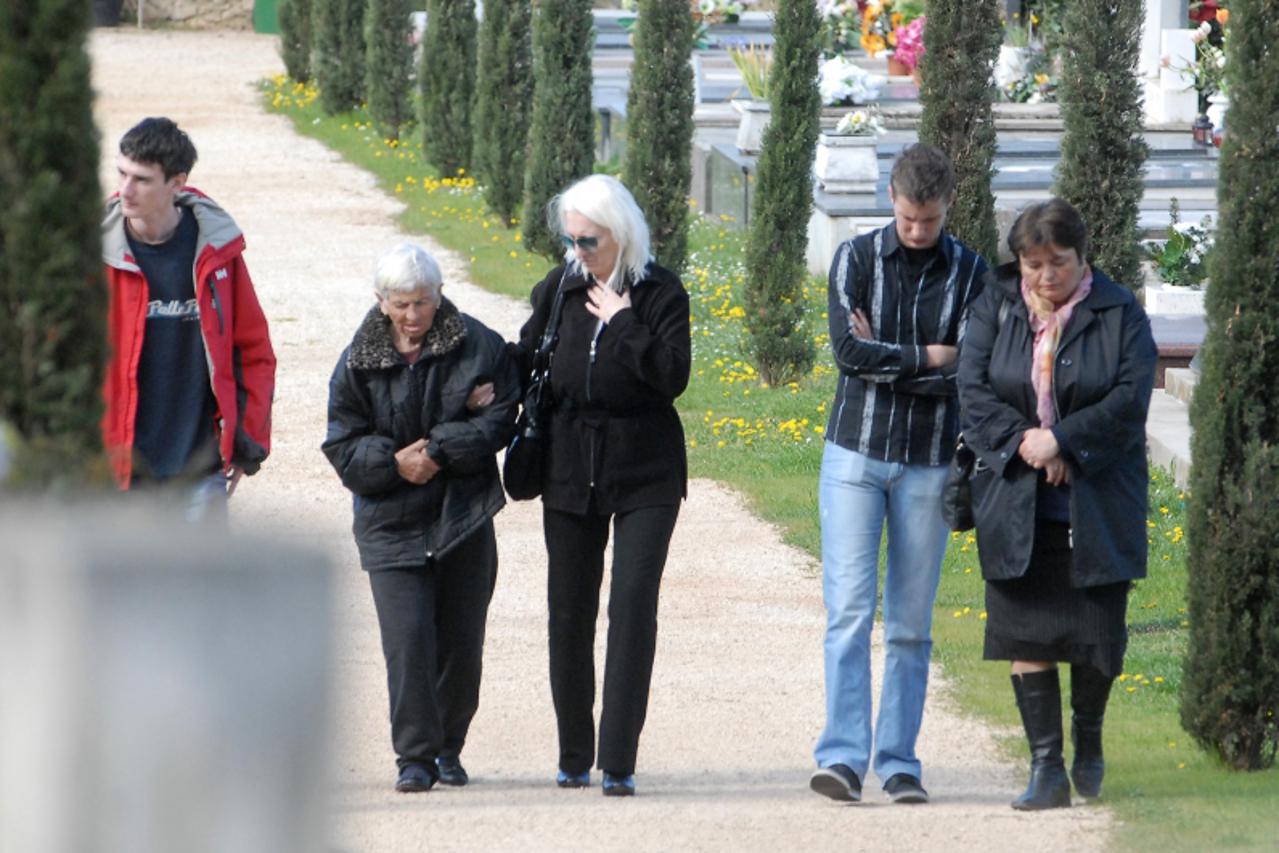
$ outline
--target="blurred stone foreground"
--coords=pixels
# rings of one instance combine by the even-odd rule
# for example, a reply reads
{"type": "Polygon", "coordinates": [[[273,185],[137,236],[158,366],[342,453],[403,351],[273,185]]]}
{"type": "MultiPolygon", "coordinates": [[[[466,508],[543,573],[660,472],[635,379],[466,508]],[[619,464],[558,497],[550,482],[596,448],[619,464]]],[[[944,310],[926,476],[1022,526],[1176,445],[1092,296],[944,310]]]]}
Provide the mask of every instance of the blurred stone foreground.
{"type": "Polygon", "coordinates": [[[324,850],[331,576],[324,558],[276,541],[218,534],[187,523],[164,507],[132,500],[125,506],[0,504],[0,853],[206,853],[285,853],[324,850]]]}

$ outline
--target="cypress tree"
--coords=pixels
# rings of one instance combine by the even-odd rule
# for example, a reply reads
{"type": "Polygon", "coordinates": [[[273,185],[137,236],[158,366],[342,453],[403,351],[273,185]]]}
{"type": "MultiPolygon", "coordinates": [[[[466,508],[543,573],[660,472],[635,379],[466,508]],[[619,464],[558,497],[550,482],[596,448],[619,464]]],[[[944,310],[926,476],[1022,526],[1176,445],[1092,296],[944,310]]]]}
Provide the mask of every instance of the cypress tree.
{"type": "Polygon", "coordinates": [[[627,107],[629,138],[623,179],[648,219],[654,255],[663,266],[676,271],[682,269],[687,251],[688,189],[691,179],[691,146],[693,134],[693,79],[689,60],[692,49],[693,23],[687,0],[640,0],[634,34],[634,53],[627,107]]]}
{"type": "Polygon", "coordinates": [[[103,278],[100,227],[102,194],[98,179],[99,137],[92,114],[93,93],[85,44],[90,17],[88,0],[46,0],[40,3],[0,3],[0,347],[0,440],[10,445],[11,482],[21,487],[68,489],[92,476],[105,476],[99,425],[101,415],[100,380],[106,357],[107,292],[103,278]]]}
{"type": "Polygon", "coordinates": [[[414,4],[409,0],[369,0],[366,15],[366,88],[369,113],[383,134],[392,139],[398,139],[401,128],[412,121],[413,47],[410,41],[411,31],[410,13],[414,4]]]}
{"type": "Polygon", "coordinates": [[[1273,765],[1279,738],[1279,513],[1275,513],[1275,496],[1279,494],[1279,398],[1274,381],[1279,374],[1279,321],[1273,307],[1279,299],[1279,92],[1279,10],[1273,0],[1237,0],[1231,4],[1231,29],[1226,70],[1231,96],[1218,183],[1219,227],[1209,262],[1211,281],[1206,293],[1207,333],[1202,352],[1203,369],[1191,407],[1193,465],[1188,512],[1188,600],[1190,635],[1185,661],[1181,714],[1184,727],[1232,768],[1254,770],[1273,765]]]}
{"type": "Polygon", "coordinates": [[[428,0],[426,29],[419,77],[421,89],[424,148],[427,158],[438,170],[442,177],[452,176],[471,167],[472,130],[470,117],[476,70],[476,20],[473,0],[428,0]]]}
{"type": "Polygon", "coordinates": [[[957,178],[956,199],[948,217],[949,230],[959,239],[989,260],[995,257],[998,239],[991,186],[996,139],[989,71],[997,57],[1002,37],[999,0],[930,0],[924,35],[926,50],[922,58],[920,98],[923,108],[919,134],[920,140],[936,146],[951,156],[957,178]]]}
{"type": "Polygon", "coordinates": [[[289,77],[298,82],[309,82],[311,75],[312,8],[312,0],[281,0],[278,12],[280,31],[280,45],[281,55],[289,77]]]}
{"type": "Polygon", "coordinates": [[[312,70],[320,90],[320,100],[323,110],[330,115],[347,112],[357,107],[364,99],[365,59],[364,18],[367,0],[313,0],[314,61],[312,70]]]}
{"type": "Polygon", "coordinates": [[[488,0],[484,7],[484,17],[480,27],[473,160],[476,171],[481,176],[488,206],[510,227],[514,225],[523,197],[525,164],[527,160],[528,128],[533,88],[530,0],[488,0]]]}
{"type": "Polygon", "coordinates": [[[575,181],[591,173],[594,165],[594,117],[591,93],[593,79],[590,50],[593,24],[590,0],[541,0],[534,16],[533,43],[535,85],[528,171],[526,176],[523,227],[525,244],[529,249],[552,259],[560,258],[564,254],[558,236],[547,224],[545,212],[551,199],[575,181]]]}
{"type": "Polygon", "coordinates": [[[803,285],[806,277],[805,254],[812,197],[812,166],[819,125],[820,97],[816,83],[819,53],[820,17],[813,0],[779,0],[774,21],[774,61],[770,84],[771,121],[764,134],[757,168],[756,211],[750,227],[746,252],[747,285],[745,292],[746,326],[761,379],[775,386],[805,375],[813,363],[814,347],[804,319],[803,285]]]}
{"type": "Polygon", "coordinates": [[[1143,116],[1140,82],[1136,74],[1144,12],[1142,0],[1074,0],[1066,4],[1061,38],[1063,66],[1058,92],[1064,128],[1055,192],[1078,208],[1089,227],[1092,261],[1115,280],[1133,288],[1141,285],[1141,253],[1137,232],[1138,206],[1143,191],[1142,170],[1148,148],[1142,136],[1143,116]]]}

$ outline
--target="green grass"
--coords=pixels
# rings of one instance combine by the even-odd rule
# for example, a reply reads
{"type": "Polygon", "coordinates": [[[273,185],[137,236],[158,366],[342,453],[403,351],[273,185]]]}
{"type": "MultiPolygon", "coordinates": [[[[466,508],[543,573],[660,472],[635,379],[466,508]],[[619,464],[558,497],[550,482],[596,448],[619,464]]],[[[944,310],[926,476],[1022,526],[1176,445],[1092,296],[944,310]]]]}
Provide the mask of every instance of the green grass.
{"type": "MultiPolygon", "coordinates": [[[[1111,843],[1120,850],[1275,850],[1279,845],[1279,769],[1250,774],[1232,772],[1197,746],[1178,724],[1178,693],[1188,628],[1185,610],[1186,557],[1184,497],[1165,473],[1157,472],[1151,482],[1150,577],[1134,586],[1129,606],[1131,634],[1125,673],[1112,695],[1106,730],[1107,772],[1104,801],[1119,819],[1111,843]]],[[[763,387],[744,353],[742,235],[728,223],[698,217],[691,232],[691,257],[683,275],[690,294],[693,325],[693,378],[679,405],[686,432],[691,474],[723,481],[745,494],[754,512],[780,528],[786,540],[817,557],[820,540],[816,495],[822,440],[835,377],[826,334],[824,282],[810,278],[806,290],[818,360],[813,373],[803,381],[779,388],[763,387]]],[[[311,91],[279,79],[263,84],[267,106],[292,118],[300,133],[314,137],[376,175],[382,186],[409,206],[399,223],[408,231],[426,233],[470,261],[470,278],[488,289],[523,299],[551,264],[524,251],[515,234],[486,211],[473,180],[463,175],[444,180],[423,164],[419,139],[392,145],[371,130],[366,115],[323,117],[311,91]]],[[[944,561],[934,623],[935,652],[966,711],[1012,731],[1003,742],[1011,758],[1025,761],[1026,749],[1014,708],[1007,664],[981,661],[985,592],[972,536],[954,535],[944,561]]]]}

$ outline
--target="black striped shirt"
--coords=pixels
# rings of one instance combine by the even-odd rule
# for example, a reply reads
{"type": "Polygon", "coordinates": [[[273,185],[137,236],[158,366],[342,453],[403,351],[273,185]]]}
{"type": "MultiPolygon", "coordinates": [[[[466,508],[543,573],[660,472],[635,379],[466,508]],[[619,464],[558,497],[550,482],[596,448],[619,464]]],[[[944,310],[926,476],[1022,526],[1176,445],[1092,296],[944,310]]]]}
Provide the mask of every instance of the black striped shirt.
{"type": "Polygon", "coordinates": [[[969,306],[980,290],[987,265],[979,255],[945,232],[922,272],[909,273],[906,252],[899,242],[894,221],[888,226],[843,242],[835,253],[829,276],[828,313],[831,342],[839,377],[825,438],[843,447],[882,461],[931,465],[948,464],[958,428],[955,364],[943,369],[928,368],[925,347],[930,344],[958,345],[962,340],[969,306]],[[849,316],[859,308],[869,317],[874,340],[858,340],[849,329],[849,316]]]}

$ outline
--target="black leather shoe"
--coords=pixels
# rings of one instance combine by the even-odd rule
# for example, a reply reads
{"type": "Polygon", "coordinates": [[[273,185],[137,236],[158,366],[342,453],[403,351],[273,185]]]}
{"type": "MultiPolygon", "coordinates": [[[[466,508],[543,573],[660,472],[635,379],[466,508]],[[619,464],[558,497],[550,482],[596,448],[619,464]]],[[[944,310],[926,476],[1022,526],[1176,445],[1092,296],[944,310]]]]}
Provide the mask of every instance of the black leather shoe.
{"type": "Polygon", "coordinates": [[[810,778],[810,787],[813,791],[838,801],[847,802],[859,802],[861,798],[861,782],[854,771],[844,764],[835,764],[828,767],[817,769],[810,778]]]}
{"type": "Polygon", "coordinates": [[[401,769],[394,789],[402,793],[408,793],[427,792],[433,787],[436,781],[436,775],[426,765],[415,763],[407,763],[401,769]]]}
{"type": "Polygon", "coordinates": [[[454,756],[438,757],[436,761],[440,784],[452,786],[465,786],[469,781],[469,777],[458,757],[454,756]]]}
{"type": "Polygon", "coordinates": [[[890,777],[884,786],[884,790],[892,802],[906,804],[923,804],[929,802],[929,796],[917,777],[904,773],[898,773],[890,777]]]}

